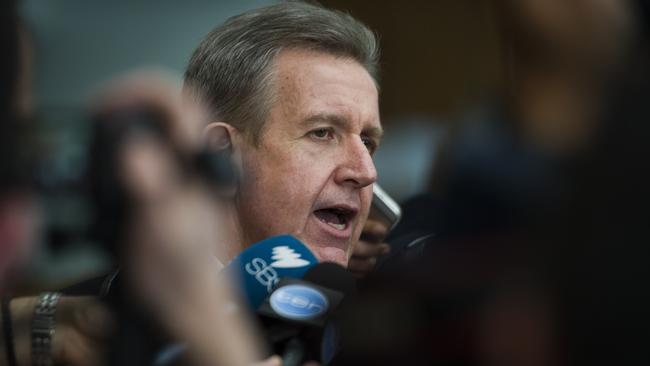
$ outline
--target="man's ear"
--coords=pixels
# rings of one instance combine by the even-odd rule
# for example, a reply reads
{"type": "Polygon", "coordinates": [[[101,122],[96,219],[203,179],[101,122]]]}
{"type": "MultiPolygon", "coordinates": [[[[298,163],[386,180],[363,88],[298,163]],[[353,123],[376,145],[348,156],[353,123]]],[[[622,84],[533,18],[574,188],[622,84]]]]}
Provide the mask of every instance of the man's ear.
{"type": "Polygon", "coordinates": [[[203,129],[203,138],[206,149],[216,152],[227,152],[229,156],[239,180],[241,179],[242,168],[242,147],[246,142],[244,134],[230,124],[223,122],[211,122],[203,129]]]}
{"type": "Polygon", "coordinates": [[[210,122],[203,130],[203,138],[206,148],[213,150],[238,150],[242,135],[236,128],[229,124],[224,122],[210,122]]]}

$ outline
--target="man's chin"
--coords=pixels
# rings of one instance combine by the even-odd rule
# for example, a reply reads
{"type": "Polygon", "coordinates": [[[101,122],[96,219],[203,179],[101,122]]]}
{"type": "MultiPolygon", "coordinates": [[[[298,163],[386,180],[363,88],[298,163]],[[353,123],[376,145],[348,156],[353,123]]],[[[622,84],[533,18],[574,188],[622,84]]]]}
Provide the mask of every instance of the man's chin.
{"type": "Polygon", "coordinates": [[[316,253],[314,253],[320,262],[333,262],[347,268],[349,258],[348,257],[348,253],[344,250],[340,248],[334,247],[319,247],[311,249],[316,253]]]}

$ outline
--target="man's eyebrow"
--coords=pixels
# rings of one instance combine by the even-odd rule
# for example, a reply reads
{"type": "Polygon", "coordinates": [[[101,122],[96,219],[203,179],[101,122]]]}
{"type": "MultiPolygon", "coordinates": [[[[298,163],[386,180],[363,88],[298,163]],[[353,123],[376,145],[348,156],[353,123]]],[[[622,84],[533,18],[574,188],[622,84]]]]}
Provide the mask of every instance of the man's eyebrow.
{"type": "MultiPolygon", "coordinates": [[[[338,127],[343,129],[343,128],[347,127],[349,123],[348,119],[343,116],[336,114],[321,113],[317,113],[309,116],[303,120],[303,124],[307,126],[315,124],[322,122],[327,122],[338,127]]],[[[379,140],[383,137],[384,132],[381,127],[370,127],[363,129],[362,134],[368,137],[379,140]]]]}
{"type": "Polygon", "coordinates": [[[348,124],[348,120],[344,117],[337,114],[318,113],[309,116],[303,120],[303,124],[308,126],[311,125],[323,122],[327,122],[337,126],[337,127],[342,128],[346,127],[348,124]]]}
{"type": "Polygon", "coordinates": [[[383,138],[384,132],[384,130],[380,127],[369,127],[371,128],[364,129],[363,134],[366,136],[376,140],[379,141],[383,138]]]}

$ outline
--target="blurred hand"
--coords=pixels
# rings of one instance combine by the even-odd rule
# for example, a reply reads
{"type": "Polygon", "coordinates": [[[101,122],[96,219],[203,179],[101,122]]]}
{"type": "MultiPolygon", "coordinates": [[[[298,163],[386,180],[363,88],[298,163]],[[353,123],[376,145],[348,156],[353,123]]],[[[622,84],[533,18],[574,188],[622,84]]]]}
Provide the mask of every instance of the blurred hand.
{"type": "MultiPolygon", "coordinates": [[[[102,365],[106,351],[105,345],[113,330],[113,320],[107,309],[97,299],[90,297],[62,297],[57,305],[55,333],[52,337],[52,357],[55,364],[75,366],[89,366],[102,365]]],[[[23,297],[14,299],[10,303],[13,323],[15,352],[18,366],[32,366],[31,353],[31,323],[38,297],[23,297]]],[[[4,355],[0,364],[4,365],[5,360],[4,355]]]]}
{"type": "MultiPolygon", "coordinates": [[[[107,113],[124,108],[143,106],[159,111],[165,117],[166,129],[171,135],[166,138],[153,134],[136,134],[127,137],[120,147],[117,173],[133,205],[124,246],[123,273],[143,304],[152,311],[162,326],[166,328],[172,337],[187,343],[189,357],[198,364],[215,365],[250,365],[262,358],[262,347],[250,322],[231,290],[228,279],[218,272],[220,266],[217,257],[227,251],[223,246],[239,244],[227,241],[236,239],[231,226],[233,213],[231,203],[219,197],[213,187],[189,166],[183,166],[181,162],[191,162],[204,146],[202,135],[205,119],[200,107],[188,100],[182,101],[181,96],[172,86],[148,76],[132,78],[116,85],[106,94],[107,101],[99,110],[107,113]]],[[[277,365],[277,357],[265,360],[265,365],[277,365]]]]}
{"type": "Polygon", "coordinates": [[[354,247],[352,255],[348,265],[348,270],[358,277],[363,277],[373,270],[377,262],[377,258],[382,255],[387,254],[390,250],[390,246],[383,242],[388,233],[388,226],[381,221],[369,218],[366,223],[363,229],[360,240],[354,247]]]}

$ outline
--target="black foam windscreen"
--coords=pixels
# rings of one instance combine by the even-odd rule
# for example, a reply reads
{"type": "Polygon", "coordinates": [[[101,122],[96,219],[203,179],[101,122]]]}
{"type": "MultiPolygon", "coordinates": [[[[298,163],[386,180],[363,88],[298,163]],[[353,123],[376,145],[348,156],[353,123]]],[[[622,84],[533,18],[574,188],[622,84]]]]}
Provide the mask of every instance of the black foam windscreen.
{"type": "Polygon", "coordinates": [[[353,275],[343,267],[335,263],[329,262],[323,262],[311,268],[305,273],[304,280],[332,290],[340,292],[345,296],[356,295],[357,292],[356,281],[353,275]]]}

